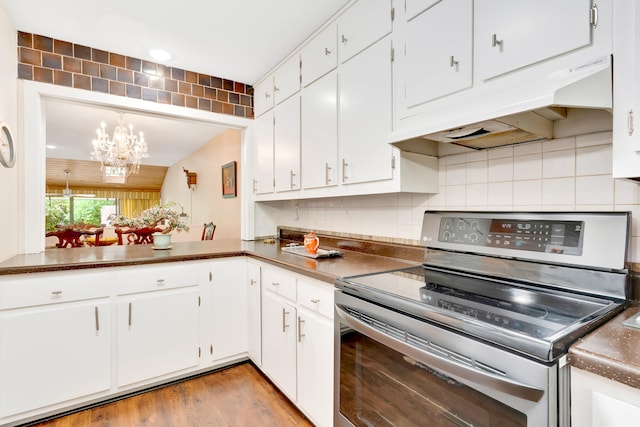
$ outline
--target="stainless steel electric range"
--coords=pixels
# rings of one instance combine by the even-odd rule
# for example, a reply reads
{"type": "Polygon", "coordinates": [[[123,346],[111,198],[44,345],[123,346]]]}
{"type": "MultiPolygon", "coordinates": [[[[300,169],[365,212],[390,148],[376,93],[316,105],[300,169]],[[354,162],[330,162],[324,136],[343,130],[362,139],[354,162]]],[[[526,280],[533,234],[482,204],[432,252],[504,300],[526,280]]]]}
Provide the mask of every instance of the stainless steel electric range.
{"type": "Polygon", "coordinates": [[[424,217],[421,239],[426,248],[422,266],[339,279],[336,283],[336,426],[379,426],[417,425],[444,426],[569,426],[569,371],[565,361],[569,345],[623,309],[629,289],[627,254],[631,214],[623,212],[590,213],[576,212],[464,212],[426,211],[424,217]]]}

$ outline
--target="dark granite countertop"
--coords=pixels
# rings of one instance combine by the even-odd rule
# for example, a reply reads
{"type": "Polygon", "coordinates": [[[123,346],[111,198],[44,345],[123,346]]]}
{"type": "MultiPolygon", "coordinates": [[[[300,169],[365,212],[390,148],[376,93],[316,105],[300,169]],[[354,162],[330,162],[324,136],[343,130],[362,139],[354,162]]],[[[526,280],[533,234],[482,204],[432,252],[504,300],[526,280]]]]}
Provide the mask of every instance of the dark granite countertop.
{"type": "Polygon", "coordinates": [[[421,264],[419,262],[355,251],[340,249],[343,253],[343,257],[313,259],[290,253],[282,252],[281,248],[287,242],[277,241],[273,244],[268,244],[261,241],[244,241],[236,239],[184,242],[174,242],[170,250],[155,250],[149,245],[89,247],[58,249],[48,249],[40,253],[17,255],[0,263],[0,275],[70,270],[92,268],[124,266],[207,259],[237,256],[249,256],[321,280],[332,283],[336,278],[406,267],[421,264]]]}
{"type": "Polygon", "coordinates": [[[608,322],[575,343],[569,350],[568,361],[571,366],[608,378],[635,388],[640,388],[640,330],[623,325],[623,322],[640,311],[640,304],[634,304],[608,322]]]}

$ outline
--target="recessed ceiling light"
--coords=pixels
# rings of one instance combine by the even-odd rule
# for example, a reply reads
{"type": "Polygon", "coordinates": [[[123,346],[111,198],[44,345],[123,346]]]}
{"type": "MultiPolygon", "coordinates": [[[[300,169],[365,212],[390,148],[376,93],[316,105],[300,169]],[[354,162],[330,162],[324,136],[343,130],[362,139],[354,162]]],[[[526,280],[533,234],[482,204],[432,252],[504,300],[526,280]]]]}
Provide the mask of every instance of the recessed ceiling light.
{"type": "Polygon", "coordinates": [[[166,61],[170,59],[171,59],[171,55],[166,51],[161,49],[153,49],[149,51],[149,53],[153,59],[160,61],[166,61]]]}

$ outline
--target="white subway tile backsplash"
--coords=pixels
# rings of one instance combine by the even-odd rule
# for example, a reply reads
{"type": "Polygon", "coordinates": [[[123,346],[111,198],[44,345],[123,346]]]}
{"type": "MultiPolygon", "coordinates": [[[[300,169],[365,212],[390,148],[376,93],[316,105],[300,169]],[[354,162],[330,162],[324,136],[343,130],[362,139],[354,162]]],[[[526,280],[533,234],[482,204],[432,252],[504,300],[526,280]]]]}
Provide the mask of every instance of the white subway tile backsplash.
{"type": "Polygon", "coordinates": [[[513,157],[506,157],[502,158],[490,159],[488,165],[488,182],[497,182],[512,181],[513,179],[514,160],[513,157]]]}
{"type": "Polygon", "coordinates": [[[542,202],[542,181],[538,179],[539,180],[515,181],[513,184],[513,202],[514,206],[540,206],[542,202]]]}
{"type": "Polygon", "coordinates": [[[469,208],[471,206],[482,206],[486,209],[487,203],[488,186],[485,182],[481,184],[470,184],[466,186],[466,201],[465,205],[469,208]]]}
{"type": "Polygon", "coordinates": [[[520,144],[514,146],[514,156],[518,156],[538,153],[542,153],[542,142],[533,142],[520,144]]]}
{"type": "Polygon", "coordinates": [[[639,192],[639,188],[637,183],[635,182],[622,179],[614,179],[614,201],[616,205],[636,205],[640,203],[639,192]]]}
{"type": "Polygon", "coordinates": [[[575,177],[576,196],[576,205],[613,205],[614,199],[613,195],[614,183],[610,176],[604,175],[593,176],[575,177]]]}
{"type": "Polygon", "coordinates": [[[574,149],[575,147],[575,137],[569,137],[565,138],[561,138],[549,140],[542,143],[543,152],[555,151],[559,150],[574,149]]]}
{"type": "Polygon", "coordinates": [[[513,202],[513,182],[499,182],[495,183],[488,183],[488,199],[487,204],[490,209],[497,208],[497,206],[511,206],[513,202]]]}
{"type": "Polygon", "coordinates": [[[480,161],[486,161],[488,157],[488,153],[487,150],[477,150],[467,153],[466,154],[466,162],[468,163],[480,161]]]}
{"type": "Polygon", "coordinates": [[[446,184],[447,186],[460,185],[466,183],[466,166],[463,162],[459,164],[447,165],[446,184]]]}
{"type": "Polygon", "coordinates": [[[514,174],[513,179],[516,181],[523,180],[540,179],[542,176],[542,153],[535,153],[533,154],[523,155],[514,157],[514,174]]]}
{"type": "Polygon", "coordinates": [[[572,210],[575,203],[575,177],[569,177],[567,178],[559,178],[543,179],[542,184],[542,207],[550,205],[559,205],[572,206],[572,210]]]}
{"type": "Polygon", "coordinates": [[[486,183],[488,179],[488,165],[486,160],[482,161],[475,161],[467,164],[466,171],[466,184],[473,184],[486,183]]]}
{"type": "Polygon", "coordinates": [[[508,157],[513,157],[513,146],[505,146],[507,147],[503,147],[493,148],[488,150],[488,158],[490,159],[494,159],[508,157]]]}
{"type": "Polygon", "coordinates": [[[466,185],[455,185],[453,186],[447,186],[446,203],[447,208],[453,207],[454,208],[464,208],[466,201],[466,185]]]}
{"type": "Polygon", "coordinates": [[[600,175],[607,174],[610,176],[612,172],[612,145],[598,145],[576,149],[576,176],[593,175],[600,175]]]}
{"type": "Polygon", "coordinates": [[[562,150],[558,151],[546,152],[543,155],[542,170],[543,178],[571,177],[575,175],[575,150],[562,150]]]}
{"type": "Polygon", "coordinates": [[[459,154],[451,155],[444,158],[445,160],[447,165],[459,164],[463,164],[466,163],[466,153],[461,153],[459,154]]]}
{"type": "Polygon", "coordinates": [[[612,144],[612,134],[611,130],[606,132],[599,132],[576,136],[576,147],[578,148],[590,146],[608,144],[612,144]]]}

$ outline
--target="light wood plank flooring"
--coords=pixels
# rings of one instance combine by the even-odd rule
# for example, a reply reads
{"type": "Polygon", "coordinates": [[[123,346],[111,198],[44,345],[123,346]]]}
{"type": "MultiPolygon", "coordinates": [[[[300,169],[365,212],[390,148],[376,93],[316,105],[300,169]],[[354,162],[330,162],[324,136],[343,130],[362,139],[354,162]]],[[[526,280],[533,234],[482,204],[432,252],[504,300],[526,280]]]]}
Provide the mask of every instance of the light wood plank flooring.
{"type": "Polygon", "coordinates": [[[271,382],[266,379],[252,363],[244,363],[223,370],[174,384],[41,423],[34,425],[52,427],[119,426],[197,427],[204,426],[227,427],[236,426],[313,426],[271,382]]]}

